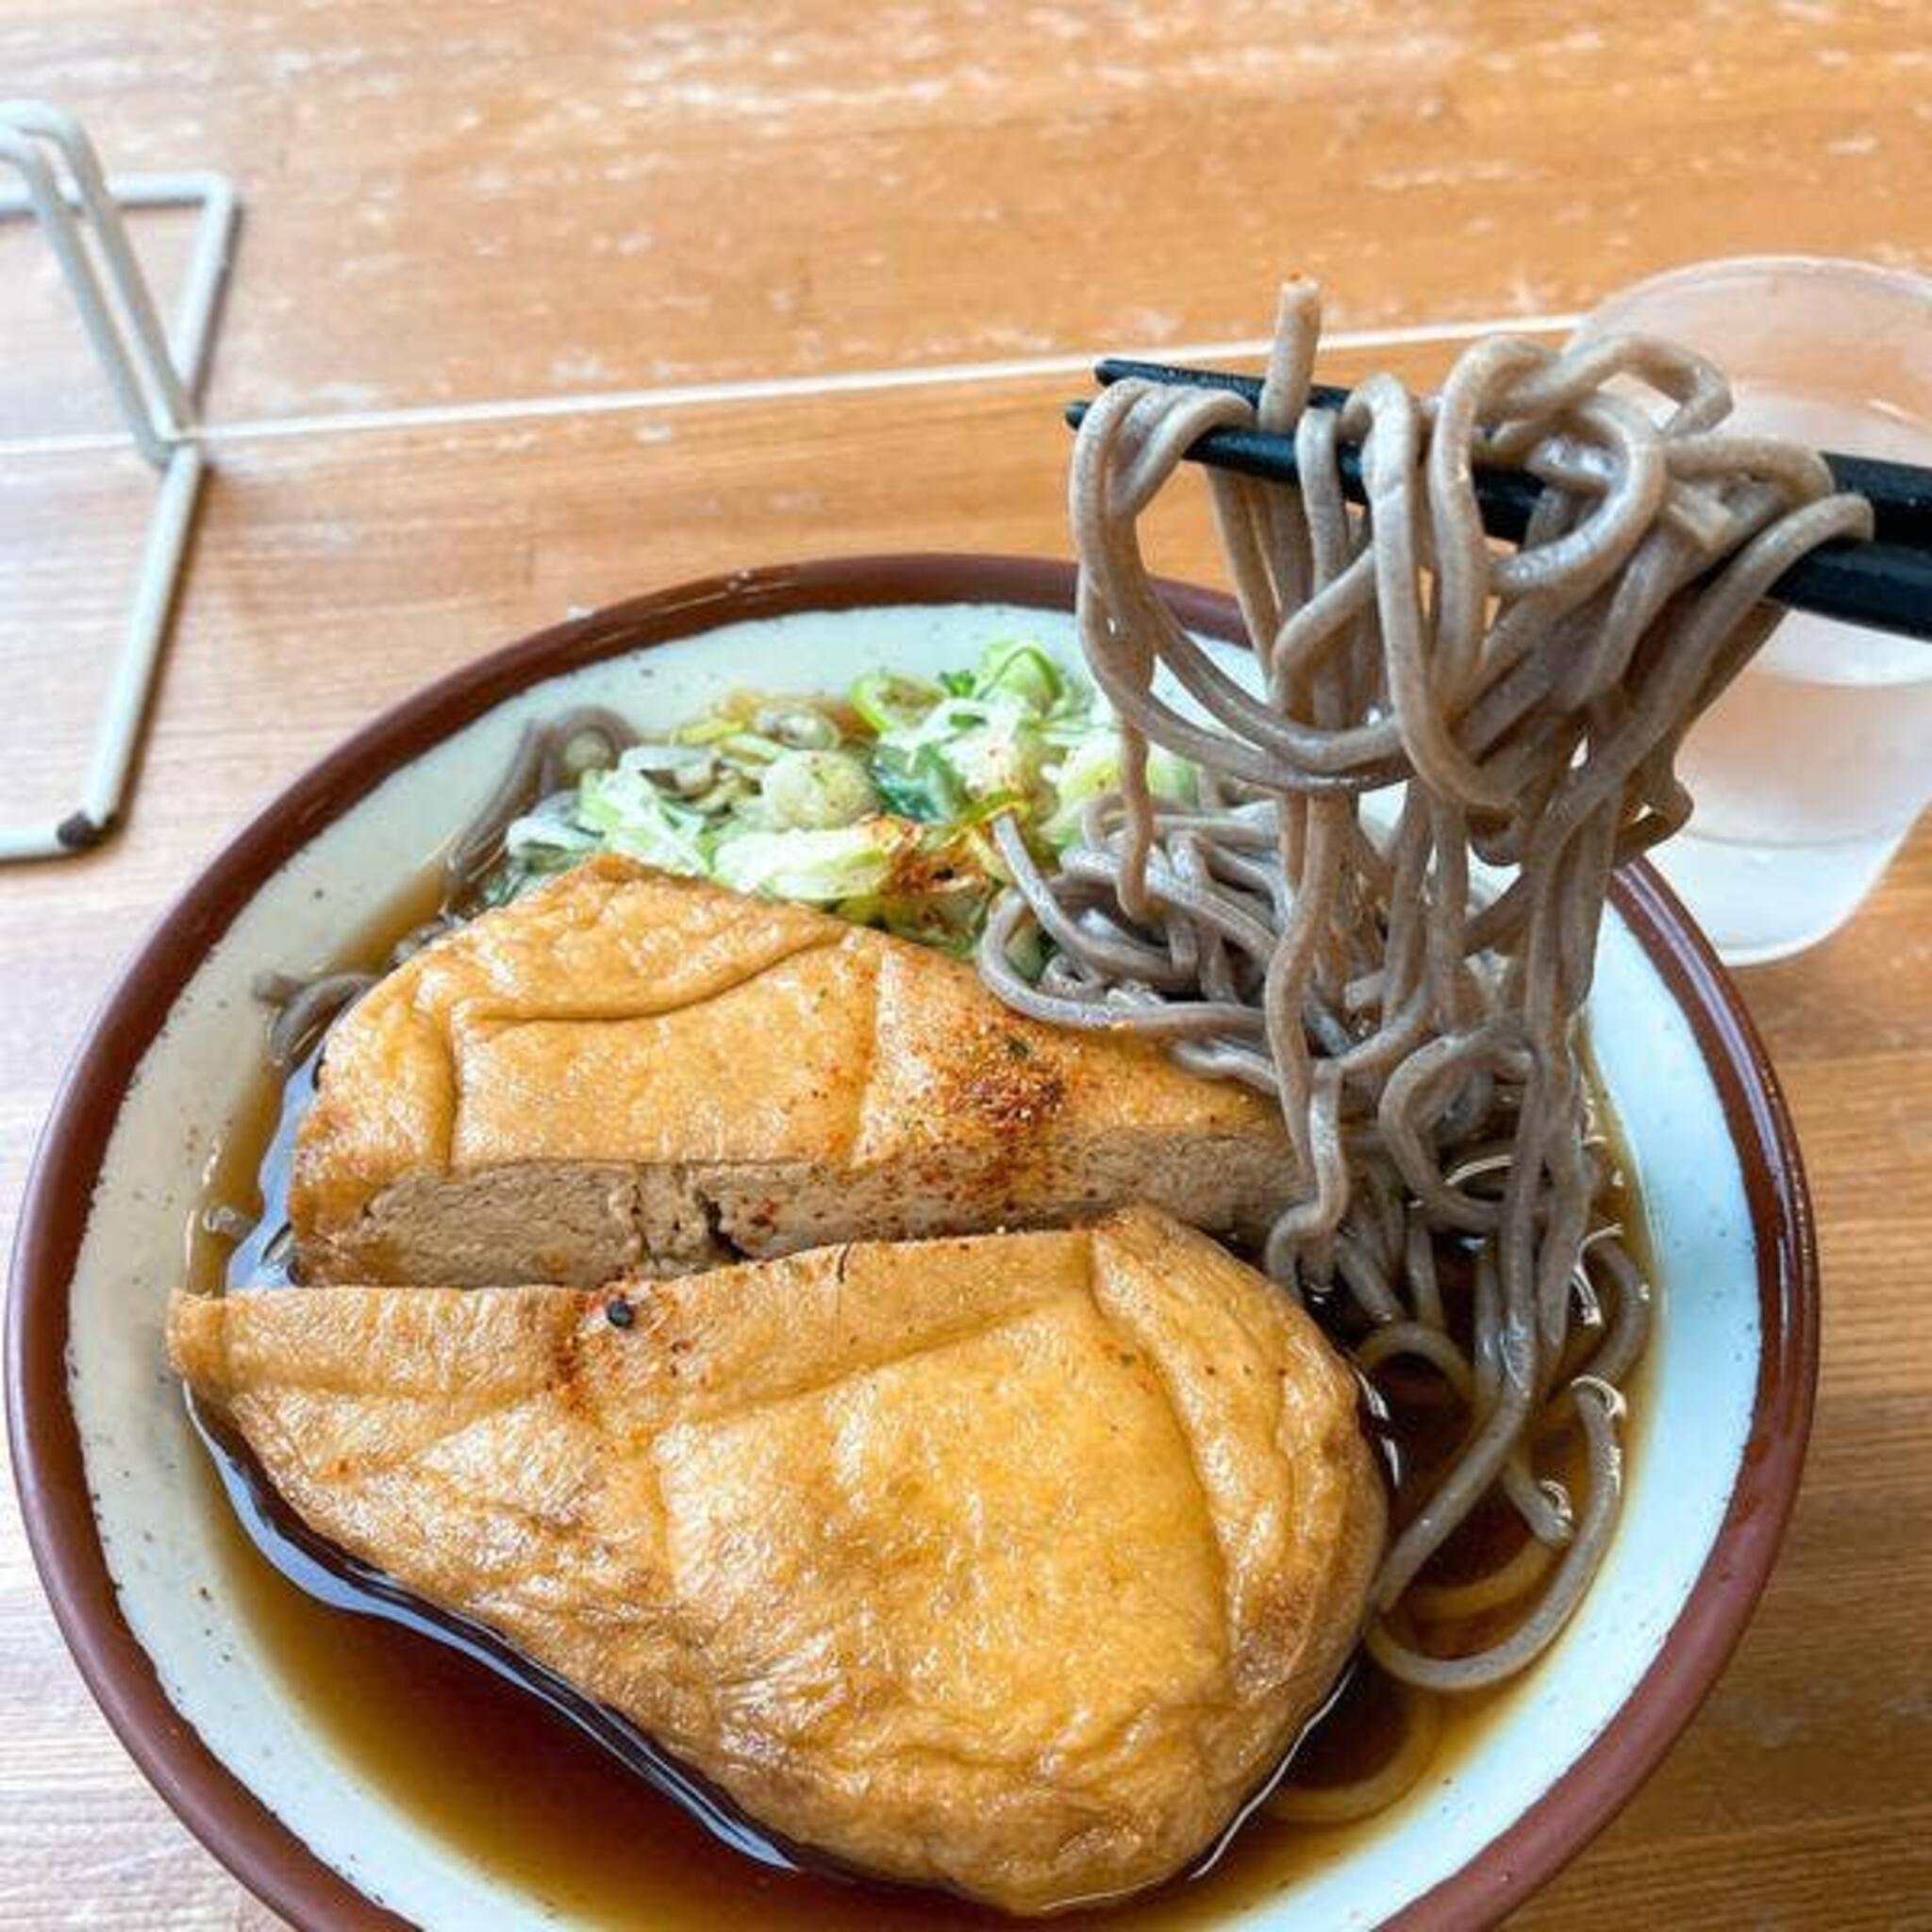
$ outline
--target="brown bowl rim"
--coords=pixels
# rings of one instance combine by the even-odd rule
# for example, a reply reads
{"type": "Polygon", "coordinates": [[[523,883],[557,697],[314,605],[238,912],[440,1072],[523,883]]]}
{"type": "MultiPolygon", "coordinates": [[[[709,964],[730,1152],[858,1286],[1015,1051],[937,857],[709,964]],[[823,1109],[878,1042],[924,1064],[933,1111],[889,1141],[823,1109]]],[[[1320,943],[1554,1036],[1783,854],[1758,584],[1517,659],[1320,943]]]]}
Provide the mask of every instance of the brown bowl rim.
{"type": "MultiPolygon", "coordinates": [[[[433,744],[533,682],[725,623],[875,605],[993,603],[1071,609],[1076,575],[1071,563],[1040,558],[915,553],[823,559],[731,573],[649,593],[543,630],[460,667],[363,725],[268,805],[208,863],[153,928],[100,1009],[70,1067],[36,1154],[12,1257],[4,1368],[15,1477],[31,1549],[61,1632],[96,1701],[137,1765],[195,1836],[253,1892],[298,1926],[334,1931],[406,1924],[318,1858],[209,1749],[166,1698],[153,1663],[124,1619],[98,1537],[67,1387],[68,1291],[100,1165],[129,1079],[195,966],[265,881],[322,827],[433,744]]],[[[1631,1696],[1571,1767],[1507,1829],[1389,1923],[1414,1932],[1490,1925],[1523,1901],[1607,1824],[1686,1726],[1723,1670],[1764,1586],[1798,1488],[1819,1364],[1817,1258],[1810,1206],[1790,1119],[1771,1065],[1739,994],[1689,917],[1651,867],[1627,867],[1613,884],[1615,904],[1690,1021],[1739,1150],[1757,1251],[1762,1342],[1751,1429],[1725,1516],[1690,1594],[1631,1696]]],[[[1166,586],[1182,620],[1208,633],[1234,634],[1235,607],[1219,591],[1166,586]]]]}

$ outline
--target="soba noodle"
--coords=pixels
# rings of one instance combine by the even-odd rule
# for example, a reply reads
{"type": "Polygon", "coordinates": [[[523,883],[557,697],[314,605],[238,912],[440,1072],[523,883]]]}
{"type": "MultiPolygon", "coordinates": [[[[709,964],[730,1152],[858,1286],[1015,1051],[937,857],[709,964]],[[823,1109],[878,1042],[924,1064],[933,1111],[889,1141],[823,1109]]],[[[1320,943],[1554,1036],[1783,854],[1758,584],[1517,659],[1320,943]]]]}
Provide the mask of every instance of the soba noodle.
{"type": "Polygon", "coordinates": [[[1643,1351],[1649,1292],[1618,1228],[1591,1224],[1607,1181],[1576,1038],[1611,869],[1681,825],[1690,804],[1671,767],[1682,736],[1763,636],[1765,589],[1814,544],[1868,531],[1863,500],[1835,495],[1822,459],[1793,447],[1719,434],[1729,395],[1717,373],[1683,350],[1636,337],[1550,349],[1506,336],[1474,344],[1431,403],[1376,376],[1336,411],[1307,407],[1320,317],[1313,289],[1289,287],[1258,406],[1225,391],[1120,382],[1096,400],[1081,427],[1070,479],[1081,648],[1123,724],[1122,790],[1088,806],[1078,841],[1044,874],[1010,823],[1000,843],[1016,886],[996,907],[978,954],[983,976],[1014,1008],[1060,1024],[1145,1031],[1200,1072],[1239,1079],[1277,1097],[1298,1165],[1299,1191],[1270,1233],[1265,1263],[1285,1290],[1339,1302],[1361,1337],[1355,1358],[1371,1380],[1398,1356],[1428,1365],[1468,1409],[1462,1447],[1386,1554],[1365,1645],[1387,1673],[1416,1689],[1461,1690],[1501,1681],[1546,1648],[1589,1586],[1614,1526],[1620,1489],[1620,1387],[1643,1351]],[[1209,471],[1218,525],[1248,638],[1251,684],[1190,635],[1162,600],[1141,554],[1138,523],[1192,443],[1224,425],[1294,435],[1296,488],[1209,471]],[[1490,1577],[1412,1589],[1426,1564],[1490,1497],[1504,1498],[1532,1540],[1490,1577]],[[1475,463],[1520,465],[1546,482],[1522,546],[1505,554],[1485,536],[1474,483],[1475,463]],[[1528,1607],[1506,1637],[1470,1655],[1435,1655],[1416,1630],[1514,1600],[1528,1607]],[[1587,1488],[1580,1501],[1534,1469],[1536,1444],[1572,1425],[1582,1429],[1587,1488]],[[1474,1257],[1474,1328],[1458,1340],[1436,1280],[1438,1254],[1453,1246],[1474,1257]],[[1149,791],[1149,745],[1182,755],[1203,774],[1200,799],[1180,807],[1149,791]],[[1359,442],[1367,508],[1345,502],[1337,446],[1359,442]],[[1015,968],[1015,942],[1031,924],[1052,945],[1037,980],[1015,968]],[[1628,391],[1641,385],[1669,408],[1661,423],[1628,391]],[[1385,830],[1365,802],[1393,785],[1385,830]],[[1478,859],[1501,880],[1487,898],[1475,887],[1478,859]]]}

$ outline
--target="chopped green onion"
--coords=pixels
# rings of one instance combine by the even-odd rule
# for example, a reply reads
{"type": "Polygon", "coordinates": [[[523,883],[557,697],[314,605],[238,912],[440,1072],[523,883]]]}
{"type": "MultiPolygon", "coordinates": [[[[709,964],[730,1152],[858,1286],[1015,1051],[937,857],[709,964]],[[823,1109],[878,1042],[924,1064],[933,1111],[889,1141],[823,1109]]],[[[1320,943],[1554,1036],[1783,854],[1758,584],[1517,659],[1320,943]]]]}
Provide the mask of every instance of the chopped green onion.
{"type": "Polygon", "coordinates": [[[1015,697],[1041,714],[1049,713],[1061,697],[1066,685],[1058,668],[1038,644],[1026,640],[991,645],[984,655],[975,694],[985,696],[1000,693],[1015,697]]]}
{"type": "Polygon", "coordinates": [[[876,670],[860,675],[849,689],[848,703],[871,730],[879,735],[917,723],[945,693],[938,686],[911,676],[876,670]]]}
{"type": "Polygon", "coordinates": [[[737,729],[718,742],[717,750],[741,764],[764,765],[784,755],[788,747],[774,739],[741,729],[737,729]]]}
{"type": "Polygon", "coordinates": [[[760,707],[752,720],[756,731],[795,750],[828,751],[838,747],[841,736],[838,725],[824,711],[807,702],[771,704],[760,707]]]}
{"type": "Polygon", "coordinates": [[[874,753],[872,778],[882,802],[903,816],[924,824],[946,821],[959,810],[965,798],[958,778],[942,756],[930,746],[922,746],[909,753],[897,746],[881,744],[874,753]]]}
{"type": "Polygon", "coordinates": [[[702,875],[709,870],[698,835],[707,827],[704,815],[692,808],[667,798],[646,774],[621,762],[616,768],[587,773],[579,783],[576,823],[601,836],[604,847],[677,874],[702,875]]]}
{"type": "MultiPolygon", "coordinates": [[[[714,878],[732,889],[826,907],[841,916],[959,954],[971,952],[993,898],[1011,877],[991,827],[1005,813],[1042,862],[1077,836],[1083,806],[1119,788],[1121,736],[1105,706],[1035,641],[1004,639],[988,645],[975,671],[949,670],[934,680],[877,670],[857,679],[847,694],[849,712],[831,698],[738,695],[544,800],[508,828],[504,861],[483,889],[489,903],[501,903],[599,850],[616,851],[674,873],[714,878]]],[[[1147,754],[1148,784],[1162,798],[1192,800],[1196,774],[1186,762],[1156,747],[1147,754]]]]}
{"type": "Polygon", "coordinates": [[[889,877],[907,841],[905,827],[890,818],[874,817],[842,828],[746,831],[720,841],[714,855],[714,875],[734,890],[824,906],[879,891],[889,877]]]}
{"type": "Polygon", "coordinates": [[[759,792],[774,828],[825,828],[847,825],[876,811],[878,800],[872,781],[861,760],[846,752],[824,750],[789,750],[764,771],[759,792]]]}

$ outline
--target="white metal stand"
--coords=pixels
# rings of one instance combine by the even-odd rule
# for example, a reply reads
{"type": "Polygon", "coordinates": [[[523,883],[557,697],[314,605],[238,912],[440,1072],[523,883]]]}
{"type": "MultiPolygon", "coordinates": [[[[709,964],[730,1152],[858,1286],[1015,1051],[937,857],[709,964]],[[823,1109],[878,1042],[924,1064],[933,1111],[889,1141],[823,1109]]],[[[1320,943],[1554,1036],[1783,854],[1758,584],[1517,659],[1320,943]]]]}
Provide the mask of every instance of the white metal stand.
{"type": "Polygon", "coordinates": [[[104,839],[120,811],[179,576],[205,465],[196,410],[239,209],[231,182],[214,172],[105,178],[92,143],[74,118],[49,103],[0,103],[0,158],[22,177],[19,189],[0,192],[0,219],[31,215],[47,237],[135,444],[160,478],[128,621],[74,811],[55,820],[0,824],[0,861],[61,856],[86,850],[104,839]],[[172,332],[164,332],[122,221],[123,208],[198,208],[196,239],[172,332]]]}

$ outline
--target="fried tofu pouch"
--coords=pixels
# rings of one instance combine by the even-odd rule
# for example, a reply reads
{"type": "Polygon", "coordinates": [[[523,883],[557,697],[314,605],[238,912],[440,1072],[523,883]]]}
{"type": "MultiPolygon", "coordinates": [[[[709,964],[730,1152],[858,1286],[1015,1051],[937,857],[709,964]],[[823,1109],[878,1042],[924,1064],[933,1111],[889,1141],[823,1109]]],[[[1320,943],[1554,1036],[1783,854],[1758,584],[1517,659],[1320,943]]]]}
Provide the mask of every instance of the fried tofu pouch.
{"type": "Polygon", "coordinates": [[[301,1271],[308,1281],[477,1285],[547,1281],[591,1286],[624,1274],[668,1274],[856,1239],[890,1239],[1070,1224],[1141,1199],[1212,1231],[1257,1235],[1292,1194],[1294,1163],[1275,1108],[1237,1085],[1191,1075],[1148,1039],[1043,1026],[1008,1011],[964,962],[822,914],[602,856],[440,940],[391,972],[329,1034],[315,1103],[298,1131],[291,1205],[301,1271]]]}
{"type": "Polygon", "coordinates": [[[434,1604],[476,1619],[644,1729],[770,1829],[855,1866],[1031,1914],[1127,1894],[1174,1874],[1215,1840],[1323,1701],[1356,1641],[1385,1530],[1382,1484],[1358,1422],[1354,1378],[1306,1315],[1217,1244],[1153,1210],[1132,1209],[1088,1229],[831,1248],[691,1275],[598,1290],[333,1287],[175,1299],[169,1337],[175,1367],[240,1432],[282,1497],[313,1530],[434,1604]]]}

